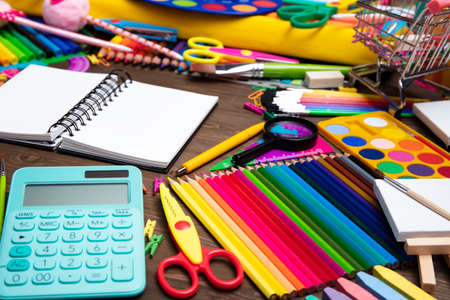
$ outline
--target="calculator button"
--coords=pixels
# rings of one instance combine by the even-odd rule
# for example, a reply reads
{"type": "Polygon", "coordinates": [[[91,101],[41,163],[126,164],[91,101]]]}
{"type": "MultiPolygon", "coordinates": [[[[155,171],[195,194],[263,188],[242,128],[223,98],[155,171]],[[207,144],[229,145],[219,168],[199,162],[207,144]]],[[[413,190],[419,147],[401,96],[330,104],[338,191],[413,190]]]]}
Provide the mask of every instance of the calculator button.
{"type": "Polygon", "coordinates": [[[15,218],[18,219],[32,219],[36,217],[36,214],[33,212],[23,211],[25,212],[20,212],[16,213],[15,218]]]}
{"type": "Polygon", "coordinates": [[[88,213],[89,218],[90,217],[104,217],[108,216],[108,212],[103,210],[93,210],[88,213]]]}
{"type": "Polygon", "coordinates": [[[58,239],[58,234],[54,232],[40,232],[37,237],[37,241],[40,243],[55,243],[58,239]]]}
{"type": "Polygon", "coordinates": [[[113,240],[118,241],[128,241],[132,239],[132,233],[127,231],[115,231],[112,236],[113,240]]]}
{"type": "Polygon", "coordinates": [[[105,268],[107,265],[107,261],[104,257],[100,257],[96,256],[94,257],[88,257],[86,263],[87,268],[105,268]]]}
{"type": "Polygon", "coordinates": [[[132,226],[132,221],[124,218],[120,218],[113,221],[112,226],[117,229],[122,229],[131,228],[132,226]]]}
{"type": "Polygon", "coordinates": [[[14,224],[14,230],[17,231],[30,231],[34,229],[34,223],[29,221],[21,221],[14,224]]]}
{"type": "Polygon", "coordinates": [[[32,278],[32,283],[38,285],[42,285],[49,284],[53,283],[54,279],[54,275],[50,272],[39,272],[35,274],[34,274],[32,278]]]}
{"type": "Polygon", "coordinates": [[[5,278],[5,284],[9,286],[15,286],[22,285],[26,284],[27,280],[27,276],[23,274],[19,273],[13,273],[15,274],[11,274],[5,278]]]}
{"type": "Polygon", "coordinates": [[[132,215],[132,214],[131,210],[127,208],[122,208],[124,209],[115,209],[113,213],[113,216],[118,217],[127,217],[132,215]]]}
{"type": "Polygon", "coordinates": [[[79,242],[83,240],[83,233],[75,231],[71,231],[73,232],[68,232],[64,233],[62,238],[64,242],[79,242]]]}
{"type": "Polygon", "coordinates": [[[62,247],[61,252],[61,254],[68,256],[80,255],[82,252],[82,247],[78,245],[74,244],[66,244],[62,247]]]}
{"type": "Polygon", "coordinates": [[[128,254],[132,252],[133,251],[133,247],[132,246],[124,245],[117,245],[119,246],[115,246],[112,248],[112,252],[115,254],[128,254]]]}
{"type": "Polygon", "coordinates": [[[44,219],[51,219],[58,218],[62,215],[59,212],[55,211],[45,211],[40,214],[40,217],[44,219]]]}
{"type": "Polygon", "coordinates": [[[81,276],[79,273],[73,272],[62,272],[59,276],[59,281],[64,284],[73,284],[77,283],[81,281],[81,276]]]}
{"type": "Polygon", "coordinates": [[[60,225],[59,222],[55,221],[41,221],[39,224],[39,229],[43,231],[53,231],[58,229],[60,225]]]}
{"type": "Polygon", "coordinates": [[[66,258],[63,257],[60,262],[60,265],[61,269],[79,269],[81,266],[81,260],[77,258],[68,257],[66,258]]]}
{"type": "Polygon", "coordinates": [[[63,223],[63,225],[64,229],[69,230],[79,230],[83,228],[84,227],[84,223],[78,220],[77,220],[71,219],[73,220],[68,220],[63,223]]]}
{"type": "Polygon", "coordinates": [[[133,262],[132,258],[128,257],[124,258],[119,259],[121,260],[112,260],[112,274],[111,276],[113,281],[131,281],[133,278],[133,262]]]}
{"type": "Polygon", "coordinates": [[[88,227],[91,229],[106,229],[108,226],[108,222],[104,220],[100,219],[90,219],[88,223],[88,227]]]}
{"type": "Polygon", "coordinates": [[[48,245],[38,246],[35,251],[36,256],[42,257],[47,256],[52,256],[56,255],[57,251],[57,248],[54,246],[48,245]]]}
{"type": "Polygon", "coordinates": [[[42,259],[36,259],[33,266],[35,270],[41,271],[46,270],[50,270],[54,269],[56,265],[56,261],[53,259],[44,258],[42,259]]]}
{"type": "Polygon", "coordinates": [[[25,259],[13,259],[9,261],[7,266],[7,270],[10,271],[14,272],[15,271],[25,271],[29,269],[30,265],[29,261],[25,259]]]}
{"type": "Polygon", "coordinates": [[[107,240],[108,239],[108,235],[106,235],[104,231],[91,231],[87,236],[88,241],[93,242],[102,242],[107,240]]]}
{"type": "Polygon", "coordinates": [[[87,247],[87,253],[90,255],[102,255],[107,253],[108,249],[107,247],[100,244],[96,244],[87,247]]]}
{"type": "Polygon", "coordinates": [[[98,283],[106,281],[107,277],[107,276],[106,272],[98,271],[92,271],[87,273],[85,279],[87,282],[94,283],[98,283]]]}
{"type": "Polygon", "coordinates": [[[16,234],[12,236],[11,241],[14,244],[26,244],[31,243],[33,239],[33,235],[29,233],[19,233],[21,234],[16,234]]]}
{"type": "Polygon", "coordinates": [[[83,211],[80,209],[70,209],[72,210],[67,210],[64,215],[67,218],[80,218],[84,216],[85,215],[83,211]]]}
{"type": "Polygon", "coordinates": [[[31,251],[32,253],[31,247],[27,246],[14,246],[10,249],[9,253],[10,257],[26,257],[31,255],[31,251]]]}

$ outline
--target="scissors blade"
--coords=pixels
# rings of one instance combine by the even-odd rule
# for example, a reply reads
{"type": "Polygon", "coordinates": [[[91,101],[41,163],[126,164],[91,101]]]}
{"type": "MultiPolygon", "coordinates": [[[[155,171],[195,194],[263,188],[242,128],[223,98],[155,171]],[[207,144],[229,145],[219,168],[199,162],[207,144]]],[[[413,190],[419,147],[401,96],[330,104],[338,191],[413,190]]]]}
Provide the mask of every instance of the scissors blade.
{"type": "Polygon", "coordinates": [[[163,209],[172,235],[178,247],[193,264],[200,264],[203,260],[202,249],[197,231],[190,217],[185,215],[177,201],[171,194],[168,188],[167,188],[163,182],[160,186],[160,193],[163,209]]]}

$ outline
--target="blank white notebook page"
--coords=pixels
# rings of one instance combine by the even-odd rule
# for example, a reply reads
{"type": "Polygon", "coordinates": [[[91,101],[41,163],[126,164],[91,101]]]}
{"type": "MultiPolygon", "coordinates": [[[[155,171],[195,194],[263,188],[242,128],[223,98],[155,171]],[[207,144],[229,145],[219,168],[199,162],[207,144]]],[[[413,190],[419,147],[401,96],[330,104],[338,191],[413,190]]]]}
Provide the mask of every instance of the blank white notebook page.
{"type": "MultiPolygon", "coordinates": [[[[176,155],[212,109],[217,102],[218,97],[199,94],[184,91],[145,84],[134,81],[106,107],[84,127],[72,137],[66,135],[64,139],[88,145],[101,153],[109,153],[118,158],[131,157],[137,162],[143,162],[148,161],[152,162],[157,166],[166,166],[176,155]]],[[[79,148],[79,152],[86,152],[86,146],[83,150],[79,148]]]]}
{"type": "MultiPolygon", "coordinates": [[[[101,74],[83,73],[35,65],[30,65],[10,80],[0,87],[0,100],[1,106],[0,129],[0,133],[11,133],[16,134],[19,139],[21,135],[33,134],[32,135],[46,134],[49,127],[70,110],[73,106],[90,92],[107,74],[101,74]]],[[[10,135],[0,134],[3,136],[10,135]]]]}
{"type": "MultiPolygon", "coordinates": [[[[376,194],[398,241],[403,241],[408,238],[419,237],[450,236],[450,222],[444,218],[398,190],[382,180],[376,180],[376,186],[374,187],[376,194]]],[[[418,193],[425,197],[442,208],[450,212],[450,179],[403,179],[398,181],[418,193]]]]}

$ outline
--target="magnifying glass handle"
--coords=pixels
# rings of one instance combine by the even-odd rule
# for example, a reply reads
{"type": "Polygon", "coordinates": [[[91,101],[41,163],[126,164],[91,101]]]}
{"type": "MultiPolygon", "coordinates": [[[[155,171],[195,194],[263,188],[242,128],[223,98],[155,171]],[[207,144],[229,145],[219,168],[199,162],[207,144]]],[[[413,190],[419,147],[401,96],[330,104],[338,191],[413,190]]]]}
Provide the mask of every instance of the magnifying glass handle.
{"type": "Polygon", "coordinates": [[[244,164],[249,161],[270,150],[271,150],[276,141],[277,140],[272,138],[272,139],[267,140],[260,144],[256,146],[233,156],[231,162],[236,165],[240,165],[244,164]]]}

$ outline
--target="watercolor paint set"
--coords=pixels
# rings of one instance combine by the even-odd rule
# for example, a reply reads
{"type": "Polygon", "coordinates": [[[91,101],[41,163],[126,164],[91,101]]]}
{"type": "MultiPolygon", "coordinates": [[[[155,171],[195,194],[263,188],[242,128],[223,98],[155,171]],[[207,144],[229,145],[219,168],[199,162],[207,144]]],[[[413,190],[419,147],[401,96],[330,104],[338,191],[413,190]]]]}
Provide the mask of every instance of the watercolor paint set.
{"type": "Polygon", "coordinates": [[[341,150],[349,153],[374,168],[380,170],[390,177],[395,178],[450,178],[450,155],[433,143],[406,125],[385,112],[379,111],[355,116],[339,117],[318,123],[319,131],[322,135],[341,150]]]}

